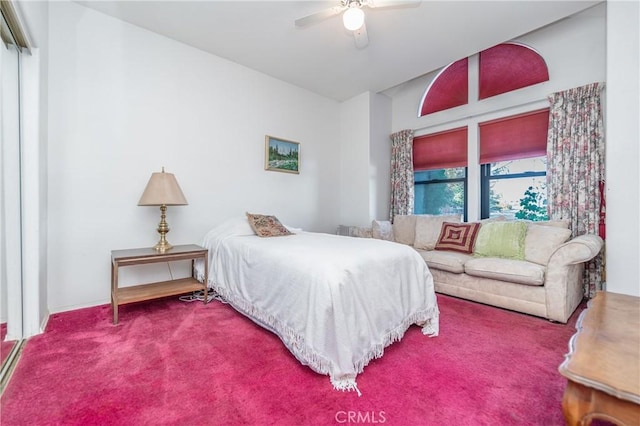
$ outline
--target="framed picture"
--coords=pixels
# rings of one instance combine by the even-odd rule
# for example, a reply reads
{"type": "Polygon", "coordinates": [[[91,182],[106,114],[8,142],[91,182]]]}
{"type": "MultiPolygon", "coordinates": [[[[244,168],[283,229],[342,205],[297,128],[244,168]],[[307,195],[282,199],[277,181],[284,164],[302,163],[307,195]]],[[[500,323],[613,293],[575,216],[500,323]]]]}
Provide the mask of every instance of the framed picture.
{"type": "Polygon", "coordinates": [[[299,174],[300,147],[299,143],[267,135],[265,137],[265,170],[299,174]]]}

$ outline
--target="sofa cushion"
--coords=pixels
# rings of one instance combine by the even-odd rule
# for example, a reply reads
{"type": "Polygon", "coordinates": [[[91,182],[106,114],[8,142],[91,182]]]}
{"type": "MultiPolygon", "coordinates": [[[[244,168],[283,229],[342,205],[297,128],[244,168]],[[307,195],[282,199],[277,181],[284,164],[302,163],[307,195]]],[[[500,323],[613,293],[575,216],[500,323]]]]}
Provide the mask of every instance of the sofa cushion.
{"type": "Polygon", "coordinates": [[[431,251],[418,250],[418,252],[426,262],[429,268],[437,269],[459,274],[464,272],[464,268],[465,262],[474,258],[471,255],[457,252],[430,250],[431,251]]]}
{"type": "Polygon", "coordinates": [[[416,215],[415,230],[415,238],[413,244],[416,249],[433,250],[438,240],[444,222],[456,223],[460,223],[461,219],[460,215],[416,215]]]}
{"type": "Polygon", "coordinates": [[[382,220],[373,220],[371,228],[372,230],[372,237],[378,239],[390,241],[394,241],[393,230],[392,226],[390,221],[382,220]]]}
{"type": "Polygon", "coordinates": [[[437,250],[447,250],[460,252],[469,254],[472,253],[476,238],[481,225],[477,222],[467,223],[459,223],[443,222],[440,235],[434,249],[437,250]]]}
{"type": "Polygon", "coordinates": [[[509,259],[524,260],[524,246],[527,228],[527,225],[521,221],[499,221],[495,222],[484,223],[481,227],[474,247],[474,255],[482,257],[495,257],[509,259]]]}
{"type": "Polygon", "coordinates": [[[525,260],[542,265],[547,265],[549,259],[556,249],[570,238],[571,234],[571,230],[560,227],[528,223],[525,241],[525,260]]]}
{"type": "Polygon", "coordinates": [[[409,245],[413,245],[415,237],[416,215],[396,215],[393,219],[392,231],[394,236],[394,241],[403,244],[409,245]]]}
{"type": "Polygon", "coordinates": [[[467,275],[517,283],[522,284],[539,286],[544,284],[545,272],[545,267],[534,263],[518,260],[494,258],[474,258],[465,262],[464,266],[464,270],[467,275]]]}

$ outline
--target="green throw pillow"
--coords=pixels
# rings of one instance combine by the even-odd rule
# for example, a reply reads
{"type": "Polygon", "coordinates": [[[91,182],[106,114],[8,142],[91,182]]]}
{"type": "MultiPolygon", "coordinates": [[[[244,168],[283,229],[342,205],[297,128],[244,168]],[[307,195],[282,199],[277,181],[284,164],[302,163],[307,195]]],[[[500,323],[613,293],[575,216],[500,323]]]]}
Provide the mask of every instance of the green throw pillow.
{"type": "Polygon", "coordinates": [[[494,222],[484,223],[481,227],[476,240],[474,248],[474,255],[482,257],[496,257],[520,260],[524,260],[524,250],[527,225],[523,222],[517,222],[494,222]]]}

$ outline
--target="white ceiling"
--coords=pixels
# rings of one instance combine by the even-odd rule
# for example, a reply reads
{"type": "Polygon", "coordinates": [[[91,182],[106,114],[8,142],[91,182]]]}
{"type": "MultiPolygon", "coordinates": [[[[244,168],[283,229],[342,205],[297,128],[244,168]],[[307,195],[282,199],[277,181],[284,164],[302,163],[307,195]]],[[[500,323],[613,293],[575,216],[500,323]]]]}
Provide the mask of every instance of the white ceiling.
{"type": "Polygon", "coordinates": [[[451,62],[557,21],[597,4],[602,1],[526,1],[522,0],[500,1],[423,1],[416,6],[375,9],[365,8],[369,45],[363,49],[356,49],[352,34],[343,28],[341,17],[336,16],[303,28],[294,26],[294,20],[338,4],[339,1],[117,1],[90,0],[77,2],[107,14],[333,99],[342,101],[367,91],[380,92],[437,69],[451,62]]]}

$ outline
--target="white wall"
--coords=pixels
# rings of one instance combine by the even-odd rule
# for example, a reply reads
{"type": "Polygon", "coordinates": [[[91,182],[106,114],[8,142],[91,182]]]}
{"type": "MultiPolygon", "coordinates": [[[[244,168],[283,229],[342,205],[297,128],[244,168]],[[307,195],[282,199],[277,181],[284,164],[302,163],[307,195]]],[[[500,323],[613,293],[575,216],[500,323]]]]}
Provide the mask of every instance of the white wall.
{"type": "Polygon", "coordinates": [[[607,291],[640,296],[640,228],[638,219],[640,218],[640,133],[638,116],[640,118],[640,44],[640,6],[638,2],[608,0],[607,5],[607,77],[606,100],[607,116],[605,126],[606,134],[607,230],[606,257],[607,281],[607,291]]]}
{"type": "Polygon", "coordinates": [[[369,148],[370,132],[369,105],[371,93],[366,92],[342,103],[340,107],[340,113],[341,131],[340,138],[346,142],[341,145],[339,157],[341,167],[340,184],[340,223],[344,225],[366,226],[368,222],[370,223],[368,206],[369,202],[369,185],[368,181],[369,169],[369,148]]]}
{"type": "Polygon", "coordinates": [[[390,186],[390,162],[391,142],[389,136],[391,132],[391,99],[384,95],[366,92],[342,103],[340,107],[341,115],[341,138],[342,144],[340,153],[341,173],[341,182],[340,223],[345,225],[370,226],[372,219],[387,219],[389,210],[390,186]]]}
{"type": "MultiPolygon", "coordinates": [[[[208,230],[231,216],[243,215],[245,211],[274,214],[287,224],[309,230],[335,232],[340,209],[339,110],[337,103],[238,65],[72,3],[54,2],[50,4],[49,109],[49,250],[48,265],[49,305],[52,312],[109,302],[110,250],[152,246],[158,239],[159,208],[136,206],[151,173],[163,167],[175,174],[190,205],[168,208],[169,240],[172,244],[199,243],[208,230]],[[268,134],[301,142],[300,175],[264,171],[264,136],[268,134]]],[[[169,279],[167,269],[146,266],[123,269],[122,281],[126,286],[140,280],[169,279]]]]}
{"type": "Polygon", "coordinates": [[[381,94],[372,94],[370,101],[370,141],[369,164],[369,192],[370,196],[369,205],[369,222],[374,219],[388,220],[389,216],[390,188],[391,132],[391,99],[385,95],[381,94]]]}

